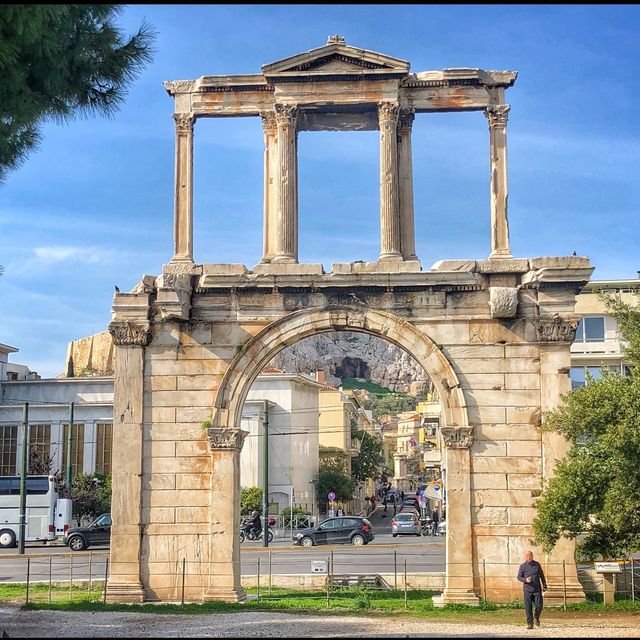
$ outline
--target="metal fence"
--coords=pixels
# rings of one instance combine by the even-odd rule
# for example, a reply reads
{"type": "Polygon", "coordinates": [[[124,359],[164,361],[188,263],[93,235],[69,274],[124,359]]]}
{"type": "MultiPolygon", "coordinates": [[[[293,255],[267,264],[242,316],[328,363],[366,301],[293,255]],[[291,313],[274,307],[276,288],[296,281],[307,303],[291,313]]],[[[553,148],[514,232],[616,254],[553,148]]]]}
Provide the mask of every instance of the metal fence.
{"type": "MultiPolygon", "coordinates": [[[[354,589],[375,592],[389,591],[404,595],[405,607],[409,597],[424,599],[443,590],[445,583],[444,557],[437,550],[413,549],[407,544],[408,549],[348,548],[343,551],[318,547],[293,552],[253,549],[252,553],[242,554],[239,563],[242,584],[256,599],[290,597],[293,590],[303,591],[310,597],[332,599],[353,596],[354,589]]],[[[23,556],[4,556],[2,561],[12,559],[21,569],[16,581],[24,587],[24,602],[50,602],[54,599],[107,601],[105,586],[109,572],[109,559],[104,553],[23,556]]],[[[213,575],[219,580],[229,568],[228,563],[195,561],[183,558],[173,563],[142,563],[142,573],[155,576],[147,593],[148,599],[183,603],[200,600],[213,575]]],[[[520,603],[523,587],[516,579],[518,564],[483,562],[475,570],[473,577],[474,588],[482,602],[520,603]]],[[[621,573],[615,575],[614,587],[616,599],[640,600],[640,560],[629,559],[620,562],[621,573]]],[[[566,605],[575,600],[575,582],[568,577],[565,563],[542,564],[553,592],[554,604],[566,605]]],[[[605,579],[590,565],[578,565],[577,577],[590,602],[601,602],[605,579]]],[[[465,577],[450,564],[449,568],[456,576],[465,577]]]]}

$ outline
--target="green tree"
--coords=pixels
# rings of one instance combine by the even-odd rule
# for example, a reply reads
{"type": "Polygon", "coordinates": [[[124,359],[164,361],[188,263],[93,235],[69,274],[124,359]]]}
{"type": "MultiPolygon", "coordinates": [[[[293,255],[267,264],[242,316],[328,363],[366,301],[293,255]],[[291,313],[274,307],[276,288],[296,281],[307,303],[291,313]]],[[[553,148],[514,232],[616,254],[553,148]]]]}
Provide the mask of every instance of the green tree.
{"type": "Polygon", "coordinates": [[[240,501],[241,515],[250,515],[253,510],[261,512],[263,505],[263,490],[258,487],[241,488],[240,501]]]}
{"type": "Polygon", "coordinates": [[[546,415],[542,429],[559,433],[569,441],[570,447],[567,456],[556,464],[555,473],[548,483],[536,505],[538,511],[534,523],[536,542],[549,552],[561,537],[577,540],[577,550],[580,556],[587,558],[620,556],[640,551],[640,307],[626,304],[619,299],[607,297],[603,299],[618,322],[622,334],[627,342],[625,351],[632,369],[629,376],[605,372],[597,381],[589,376],[585,387],[578,388],[563,397],[564,404],[546,415]]]}
{"type": "Polygon", "coordinates": [[[330,470],[338,473],[347,474],[349,454],[344,450],[338,447],[327,446],[319,445],[319,469],[324,470],[330,470]]]}
{"type": "Polygon", "coordinates": [[[315,480],[316,496],[321,512],[327,512],[328,499],[327,497],[329,492],[334,492],[336,496],[336,501],[346,502],[352,499],[356,484],[352,478],[341,472],[334,469],[321,469],[319,471],[315,480]]]}
{"type": "Polygon", "coordinates": [[[359,481],[363,481],[368,478],[374,478],[380,475],[380,470],[382,458],[382,442],[380,438],[374,437],[363,431],[359,431],[352,434],[352,438],[356,438],[361,441],[361,445],[359,455],[353,458],[351,463],[352,477],[359,481]]]}
{"type": "Polygon", "coordinates": [[[115,19],[122,11],[121,5],[83,5],[9,4],[0,6],[0,182],[6,180],[7,173],[20,165],[41,140],[39,129],[45,120],[67,121],[80,114],[87,115],[96,112],[111,117],[124,100],[127,88],[151,59],[154,32],[144,21],[135,35],[127,38],[115,24],[115,19]]]}
{"type": "Polygon", "coordinates": [[[72,498],[73,516],[80,519],[93,519],[103,513],[110,512],[111,506],[111,477],[100,473],[92,474],[78,474],[72,480],[70,493],[62,491],[60,493],[72,498]]]}
{"type": "Polygon", "coordinates": [[[372,410],[373,418],[376,419],[385,414],[394,415],[404,412],[416,409],[416,399],[411,396],[403,394],[395,393],[379,397],[374,397],[366,403],[366,408],[372,410]]]}
{"type": "Polygon", "coordinates": [[[419,449],[416,446],[410,453],[407,458],[406,463],[406,470],[407,474],[415,477],[420,476],[423,472],[420,468],[420,463],[423,459],[423,456],[419,449]]]}

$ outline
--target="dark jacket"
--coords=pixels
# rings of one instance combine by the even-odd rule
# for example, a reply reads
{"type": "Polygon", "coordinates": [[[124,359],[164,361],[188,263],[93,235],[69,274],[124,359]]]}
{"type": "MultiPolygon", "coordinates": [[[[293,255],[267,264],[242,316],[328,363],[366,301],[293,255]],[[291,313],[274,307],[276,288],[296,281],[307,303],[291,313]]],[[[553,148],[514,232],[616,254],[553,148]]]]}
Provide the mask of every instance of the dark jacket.
{"type": "Polygon", "coordinates": [[[533,560],[530,562],[525,562],[521,564],[517,575],[518,580],[523,583],[523,589],[528,592],[541,592],[541,584],[542,582],[542,587],[547,588],[547,583],[541,566],[537,561],[533,560]],[[531,582],[526,581],[526,577],[531,577],[531,582]]]}

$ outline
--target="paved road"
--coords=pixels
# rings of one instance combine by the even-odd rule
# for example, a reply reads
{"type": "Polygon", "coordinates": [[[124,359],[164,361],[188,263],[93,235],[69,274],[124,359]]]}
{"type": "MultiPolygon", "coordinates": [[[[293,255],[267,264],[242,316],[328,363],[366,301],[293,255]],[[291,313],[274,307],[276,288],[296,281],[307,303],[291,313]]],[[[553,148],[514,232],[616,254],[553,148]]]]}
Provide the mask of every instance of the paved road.
{"type": "MultiPolygon", "coordinates": [[[[405,558],[408,572],[441,572],[445,570],[445,544],[444,537],[391,536],[390,520],[392,513],[385,514],[381,507],[370,518],[376,533],[374,542],[362,547],[341,545],[304,548],[292,545],[291,538],[276,538],[267,550],[260,542],[246,542],[241,545],[241,573],[245,576],[256,576],[260,559],[260,574],[265,575],[270,569],[273,574],[284,575],[301,575],[312,574],[312,562],[321,560],[333,562],[333,574],[403,573],[405,558]]],[[[28,566],[31,581],[48,581],[50,573],[54,581],[104,579],[108,547],[96,547],[84,552],[71,552],[62,544],[46,545],[27,544],[25,556],[19,556],[16,549],[0,549],[0,582],[21,582],[26,580],[27,570],[27,558],[31,558],[28,566]]]]}

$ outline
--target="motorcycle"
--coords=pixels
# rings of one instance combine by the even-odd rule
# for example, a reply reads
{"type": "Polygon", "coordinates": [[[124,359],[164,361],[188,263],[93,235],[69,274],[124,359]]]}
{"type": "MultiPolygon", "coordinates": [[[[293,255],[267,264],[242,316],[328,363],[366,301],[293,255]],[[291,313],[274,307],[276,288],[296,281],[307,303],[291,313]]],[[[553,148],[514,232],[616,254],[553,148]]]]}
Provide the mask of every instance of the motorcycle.
{"type": "MultiPolygon", "coordinates": [[[[241,524],[240,533],[240,543],[244,542],[246,538],[247,539],[253,541],[263,540],[263,527],[257,533],[252,527],[246,520],[243,520],[241,524]]],[[[268,533],[268,541],[272,543],[273,537],[273,533],[269,528],[268,533]]],[[[269,527],[276,521],[269,517],[269,527]]]]}

